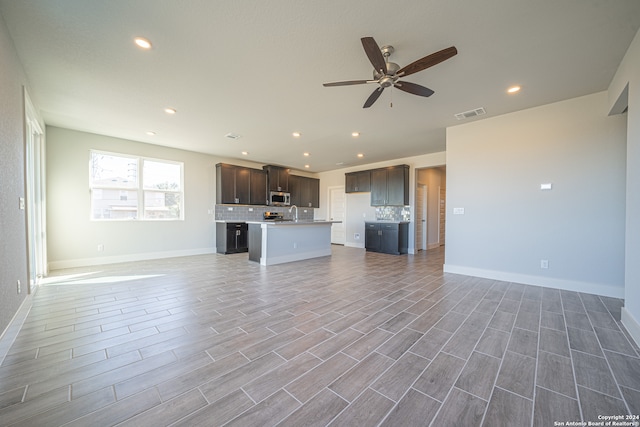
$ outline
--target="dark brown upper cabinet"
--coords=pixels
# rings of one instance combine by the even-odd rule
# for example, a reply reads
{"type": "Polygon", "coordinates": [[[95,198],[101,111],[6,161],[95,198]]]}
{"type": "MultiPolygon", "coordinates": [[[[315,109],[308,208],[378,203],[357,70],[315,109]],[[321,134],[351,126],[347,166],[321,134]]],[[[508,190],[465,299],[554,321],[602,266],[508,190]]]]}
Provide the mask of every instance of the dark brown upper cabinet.
{"type": "Polygon", "coordinates": [[[289,169],[277,166],[267,165],[262,168],[268,173],[268,191],[274,191],[289,192],[289,169]]]}
{"type": "Polygon", "coordinates": [[[409,165],[399,165],[371,170],[371,206],[405,206],[409,205],[409,165]]]}
{"type": "Polygon", "coordinates": [[[347,173],[345,175],[345,193],[367,192],[371,191],[371,170],[362,171],[347,173]]]}
{"type": "Polygon", "coordinates": [[[216,165],[216,203],[221,204],[225,204],[266,205],[267,197],[266,183],[267,181],[266,172],[262,170],[228,164],[220,163],[216,165]]]}
{"type": "Polygon", "coordinates": [[[289,175],[289,191],[291,194],[291,204],[301,207],[319,208],[319,179],[312,178],[294,175],[289,175]]]}

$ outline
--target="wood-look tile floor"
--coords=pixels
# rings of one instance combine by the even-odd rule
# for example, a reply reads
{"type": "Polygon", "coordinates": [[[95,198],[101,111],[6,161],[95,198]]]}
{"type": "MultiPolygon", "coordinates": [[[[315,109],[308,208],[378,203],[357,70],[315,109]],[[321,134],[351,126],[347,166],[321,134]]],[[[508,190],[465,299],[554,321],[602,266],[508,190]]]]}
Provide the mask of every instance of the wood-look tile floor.
{"type": "Polygon", "coordinates": [[[393,256],[336,246],[331,257],[266,267],[248,261],[246,254],[197,256],[54,272],[34,296],[32,309],[0,368],[0,425],[39,426],[177,425],[280,426],[553,426],[555,421],[598,421],[598,416],[640,414],[640,351],[619,324],[622,300],[599,296],[442,273],[443,250],[432,250],[415,255],[393,256]]]}

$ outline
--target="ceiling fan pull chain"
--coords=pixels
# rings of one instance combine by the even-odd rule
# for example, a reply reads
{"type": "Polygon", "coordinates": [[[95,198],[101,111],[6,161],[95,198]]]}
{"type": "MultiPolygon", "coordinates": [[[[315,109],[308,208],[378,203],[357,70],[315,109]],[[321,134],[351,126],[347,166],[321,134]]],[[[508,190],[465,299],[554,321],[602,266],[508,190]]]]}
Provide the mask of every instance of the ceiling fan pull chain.
{"type": "Polygon", "coordinates": [[[393,86],[390,91],[390,108],[394,107],[393,106],[393,86]]]}

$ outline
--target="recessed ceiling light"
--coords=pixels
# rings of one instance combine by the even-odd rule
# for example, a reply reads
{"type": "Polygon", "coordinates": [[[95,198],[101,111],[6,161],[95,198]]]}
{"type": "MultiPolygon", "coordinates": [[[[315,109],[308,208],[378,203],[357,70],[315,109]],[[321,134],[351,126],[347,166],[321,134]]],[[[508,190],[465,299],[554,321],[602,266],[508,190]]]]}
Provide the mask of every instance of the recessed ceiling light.
{"type": "Polygon", "coordinates": [[[164,111],[168,114],[176,114],[177,110],[173,108],[165,108],[164,111]]]}
{"type": "Polygon", "coordinates": [[[310,168],[310,165],[309,164],[305,164],[304,167],[306,168],[310,168]]]}
{"type": "Polygon", "coordinates": [[[293,137],[297,138],[301,137],[301,133],[299,132],[294,132],[292,133],[293,137]]]}
{"type": "Polygon", "coordinates": [[[135,44],[141,48],[146,49],[150,49],[152,46],[151,42],[147,39],[142,37],[136,37],[134,40],[135,44]]]}
{"type": "Polygon", "coordinates": [[[241,135],[234,133],[230,132],[230,133],[225,134],[225,138],[226,137],[230,139],[237,139],[241,138],[241,135]]]}
{"type": "Polygon", "coordinates": [[[359,137],[360,135],[360,133],[358,132],[352,132],[352,137],[359,137]]]}
{"type": "Polygon", "coordinates": [[[246,156],[247,155],[250,153],[246,151],[242,151],[241,154],[246,156]]]}
{"type": "Polygon", "coordinates": [[[364,154],[362,153],[358,153],[357,156],[359,158],[363,158],[364,156],[364,154]]]}
{"type": "Polygon", "coordinates": [[[309,154],[311,153],[305,152],[304,151],[303,156],[307,157],[311,155],[309,154]]]}
{"type": "Polygon", "coordinates": [[[508,93],[513,94],[518,92],[522,89],[521,88],[520,86],[511,86],[507,91],[508,93]]]}
{"type": "Polygon", "coordinates": [[[147,131],[146,134],[150,136],[155,136],[156,134],[156,132],[152,131],[147,131]]]}

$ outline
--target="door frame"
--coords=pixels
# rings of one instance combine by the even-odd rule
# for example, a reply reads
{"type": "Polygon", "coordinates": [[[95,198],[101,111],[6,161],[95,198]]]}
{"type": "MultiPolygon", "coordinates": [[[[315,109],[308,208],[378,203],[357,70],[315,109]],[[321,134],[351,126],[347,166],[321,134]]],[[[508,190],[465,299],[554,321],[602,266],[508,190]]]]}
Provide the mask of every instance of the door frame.
{"type": "Polygon", "coordinates": [[[46,225],[46,200],[45,137],[43,127],[38,120],[38,116],[25,87],[23,86],[25,127],[25,191],[26,195],[25,202],[26,237],[27,243],[28,293],[34,293],[41,279],[48,275],[47,249],[46,238],[47,234],[46,225]]]}
{"type": "MultiPolygon", "coordinates": [[[[342,223],[343,231],[343,237],[342,241],[333,241],[333,232],[332,235],[332,239],[331,243],[333,244],[346,245],[346,214],[347,210],[346,203],[346,199],[345,186],[328,186],[327,189],[327,219],[334,220],[331,216],[332,208],[332,202],[333,204],[332,195],[334,190],[341,191],[343,195],[344,201],[344,217],[342,223]]],[[[336,225],[332,224],[332,228],[336,225]]]]}

